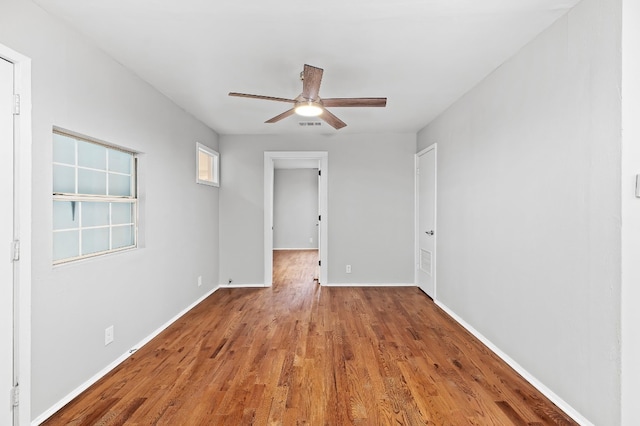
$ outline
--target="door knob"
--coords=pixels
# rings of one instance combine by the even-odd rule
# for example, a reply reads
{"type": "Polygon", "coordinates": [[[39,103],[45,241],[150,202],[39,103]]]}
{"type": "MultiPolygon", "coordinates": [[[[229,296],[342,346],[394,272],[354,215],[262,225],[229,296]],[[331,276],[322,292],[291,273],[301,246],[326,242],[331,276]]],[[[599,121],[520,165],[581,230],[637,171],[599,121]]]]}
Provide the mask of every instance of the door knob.
{"type": "Polygon", "coordinates": [[[434,235],[434,231],[432,230],[430,231],[425,231],[426,234],[430,235],[434,235]]]}

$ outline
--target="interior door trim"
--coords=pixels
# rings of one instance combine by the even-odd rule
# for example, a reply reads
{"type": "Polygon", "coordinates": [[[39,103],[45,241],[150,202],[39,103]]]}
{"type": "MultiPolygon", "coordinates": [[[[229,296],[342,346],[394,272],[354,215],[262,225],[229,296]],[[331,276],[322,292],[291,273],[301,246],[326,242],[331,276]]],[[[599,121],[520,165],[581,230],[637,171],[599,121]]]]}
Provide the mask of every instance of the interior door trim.
{"type": "Polygon", "coordinates": [[[16,239],[20,240],[20,257],[14,266],[14,273],[17,281],[15,285],[18,290],[17,303],[16,332],[15,341],[17,353],[17,375],[19,379],[20,391],[19,405],[17,409],[17,415],[14,419],[19,425],[27,425],[31,423],[31,236],[32,162],[32,122],[31,59],[0,43],[0,58],[9,61],[14,65],[14,93],[20,94],[20,112],[14,119],[14,184],[15,188],[14,203],[14,234],[16,239]]]}
{"type": "Polygon", "coordinates": [[[319,238],[319,244],[320,274],[319,279],[322,284],[328,284],[328,225],[329,221],[328,212],[328,152],[324,151],[264,151],[264,287],[272,286],[273,282],[272,276],[273,270],[273,199],[274,177],[274,160],[306,160],[311,159],[318,160],[320,165],[319,200],[319,208],[321,219],[319,238]]]}

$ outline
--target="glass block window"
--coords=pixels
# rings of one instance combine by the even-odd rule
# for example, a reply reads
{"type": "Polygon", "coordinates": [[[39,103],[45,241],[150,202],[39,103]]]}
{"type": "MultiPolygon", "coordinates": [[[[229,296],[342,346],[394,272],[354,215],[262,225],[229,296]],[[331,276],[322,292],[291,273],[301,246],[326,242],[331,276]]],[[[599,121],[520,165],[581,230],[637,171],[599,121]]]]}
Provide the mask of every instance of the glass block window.
{"type": "Polygon", "coordinates": [[[136,157],[134,153],[93,141],[89,139],[54,131],[53,136],[53,263],[57,264],[136,247],[137,213],[136,176],[136,157]]]}

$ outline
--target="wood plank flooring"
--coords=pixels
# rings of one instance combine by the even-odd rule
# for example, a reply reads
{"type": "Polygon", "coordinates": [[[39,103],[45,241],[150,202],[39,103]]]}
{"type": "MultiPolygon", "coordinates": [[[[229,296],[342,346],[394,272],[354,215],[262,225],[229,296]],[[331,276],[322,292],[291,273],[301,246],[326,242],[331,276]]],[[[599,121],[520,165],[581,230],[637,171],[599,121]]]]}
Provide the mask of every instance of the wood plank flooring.
{"type": "Polygon", "coordinates": [[[576,424],[484,346],[451,319],[417,288],[350,288],[322,287],[313,282],[317,266],[317,251],[275,251],[274,256],[274,287],[261,289],[220,289],[49,419],[45,425],[255,425],[571,425],[576,424]]]}

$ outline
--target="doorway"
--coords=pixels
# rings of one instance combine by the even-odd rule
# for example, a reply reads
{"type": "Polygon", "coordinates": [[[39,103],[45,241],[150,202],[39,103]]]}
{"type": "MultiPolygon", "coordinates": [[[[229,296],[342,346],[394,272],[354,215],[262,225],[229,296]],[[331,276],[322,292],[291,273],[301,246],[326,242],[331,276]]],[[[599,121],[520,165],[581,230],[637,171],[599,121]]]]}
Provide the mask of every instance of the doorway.
{"type": "Polygon", "coordinates": [[[417,285],[433,300],[436,296],[436,243],[437,235],[436,231],[437,169],[437,146],[434,144],[416,154],[416,271],[415,276],[417,285]]]}
{"type": "Polygon", "coordinates": [[[299,280],[306,282],[319,281],[318,250],[319,222],[319,160],[313,160],[276,160],[274,165],[273,242],[273,286],[284,281],[299,280]]]}
{"type": "MultiPolygon", "coordinates": [[[[264,162],[264,192],[265,196],[264,203],[264,250],[265,286],[273,286],[273,248],[278,248],[274,243],[283,241],[280,234],[277,239],[274,238],[275,218],[274,212],[275,204],[275,182],[276,170],[313,170],[317,177],[317,205],[318,215],[313,226],[316,230],[307,230],[308,238],[318,240],[308,243],[305,247],[311,244],[317,247],[319,260],[318,277],[318,283],[326,283],[327,272],[328,268],[327,261],[328,224],[327,201],[328,153],[324,152],[265,152],[264,162]]],[[[300,225],[309,229],[310,223],[300,225]]],[[[303,239],[293,244],[302,245],[303,239]]]]}

